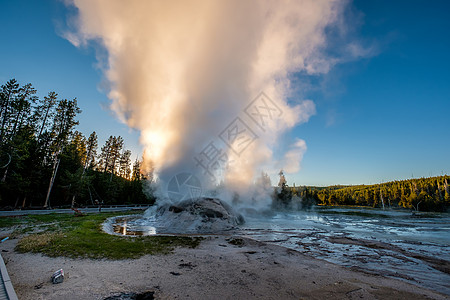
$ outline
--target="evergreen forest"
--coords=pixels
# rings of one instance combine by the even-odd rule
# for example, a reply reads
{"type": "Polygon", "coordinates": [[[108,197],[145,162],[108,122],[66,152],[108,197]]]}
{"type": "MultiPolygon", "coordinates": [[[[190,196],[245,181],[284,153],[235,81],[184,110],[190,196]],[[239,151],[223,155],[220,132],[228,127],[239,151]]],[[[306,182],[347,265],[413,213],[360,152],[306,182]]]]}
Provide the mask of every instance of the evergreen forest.
{"type": "Polygon", "coordinates": [[[20,85],[14,78],[0,86],[0,205],[3,209],[24,208],[76,207],[102,203],[106,205],[139,203],[140,204],[149,204],[154,202],[154,197],[145,195],[143,191],[151,175],[145,176],[141,171],[141,160],[131,161],[131,151],[124,148],[124,139],[120,136],[110,136],[99,150],[97,133],[93,131],[88,137],[76,130],[79,122],[77,118],[81,112],[76,99],[62,99],[56,92],[49,92],[47,96],[40,98],[36,96],[37,90],[30,84],[20,85]]]}
{"type": "Polygon", "coordinates": [[[274,202],[277,207],[291,207],[295,205],[296,196],[300,199],[301,208],[307,208],[317,204],[331,206],[340,205],[363,206],[382,208],[406,208],[415,211],[428,211],[447,212],[450,207],[450,176],[444,175],[442,176],[394,181],[371,185],[335,186],[322,187],[304,186],[292,187],[279,185],[274,202]]]}

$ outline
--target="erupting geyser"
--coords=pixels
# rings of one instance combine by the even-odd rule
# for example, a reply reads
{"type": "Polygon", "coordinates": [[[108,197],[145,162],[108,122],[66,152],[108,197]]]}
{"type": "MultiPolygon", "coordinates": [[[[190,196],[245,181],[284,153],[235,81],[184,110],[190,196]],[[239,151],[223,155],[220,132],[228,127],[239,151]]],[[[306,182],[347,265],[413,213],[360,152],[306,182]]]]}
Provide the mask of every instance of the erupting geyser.
{"type": "Polygon", "coordinates": [[[291,74],[300,72],[304,75],[326,73],[337,60],[324,54],[327,27],[337,24],[342,28],[341,15],[347,1],[328,0],[276,1],[269,0],[253,1],[230,0],[226,1],[167,1],[71,0],[76,13],[68,23],[72,30],[64,36],[76,46],[86,46],[91,40],[98,48],[98,56],[109,91],[108,95],[112,102],[111,107],[122,121],[141,132],[141,142],[144,147],[144,165],[154,170],[161,181],[166,182],[180,172],[196,173],[205,188],[210,181],[214,184],[223,181],[230,190],[240,192],[241,187],[248,188],[263,170],[276,175],[281,168],[290,173],[297,172],[306,146],[304,140],[293,138],[284,154],[272,151],[279,137],[287,130],[309,119],[315,112],[314,102],[306,99],[292,99],[288,102],[291,74]],[[202,165],[193,161],[206,148],[214,142],[223,164],[220,168],[212,168],[213,164],[202,165]],[[262,91],[268,97],[271,107],[259,107],[252,111],[247,107],[262,91]],[[235,149],[247,142],[247,138],[253,138],[240,152],[235,149]],[[250,134],[238,137],[244,127],[250,134]]]}

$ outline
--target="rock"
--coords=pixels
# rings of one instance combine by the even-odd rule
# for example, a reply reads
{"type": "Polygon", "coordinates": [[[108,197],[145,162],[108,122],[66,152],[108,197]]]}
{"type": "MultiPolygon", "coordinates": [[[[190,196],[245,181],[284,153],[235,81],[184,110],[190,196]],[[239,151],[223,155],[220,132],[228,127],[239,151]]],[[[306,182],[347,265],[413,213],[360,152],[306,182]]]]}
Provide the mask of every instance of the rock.
{"type": "Polygon", "coordinates": [[[34,286],[34,289],[41,289],[43,287],[44,283],[43,282],[34,286]]]}
{"type": "Polygon", "coordinates": [[[169,204],[161,205],[158,209],[156,216],[158,223],[164,227],[169,232],[177,233],[192,232],[205,233],[218,232],[233,229],[245,222],[244,218],[229,205],[217,198],[205,198],[192,199],[186,200],[176,204],[169,204]]]}
{"type": "Polygon", "coordinates": [[[169,211],[176,213],[180,213],[180,212],[184,211],[184,209],[180,207],[172,205],[172,206],[169,207],[169,211]]]}
{"type": "Polygon", "coordinates": [[[147,291],[149,292],[139,293],[131,293],[133,292],[127,293],[123,293],[116,295],[111,296],[103,299],[106,300],[150,300],[154,299],[154,291],[147,291]]]}

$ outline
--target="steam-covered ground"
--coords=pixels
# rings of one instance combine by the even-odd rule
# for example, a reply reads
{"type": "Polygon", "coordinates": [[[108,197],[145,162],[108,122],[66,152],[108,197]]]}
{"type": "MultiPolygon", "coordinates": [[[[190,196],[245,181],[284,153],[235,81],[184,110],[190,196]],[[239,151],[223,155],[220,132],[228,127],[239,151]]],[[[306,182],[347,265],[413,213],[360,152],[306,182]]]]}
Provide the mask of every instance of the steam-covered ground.
{"type": "Polygon", "coordinates": [[[270,217],[262,217],[246,218],[247,222],[242,228],[242,235],[261,241],[293,249],[309,256],[318,258],[341,265],[347,268],[373,274],[397,278],[401,279],[416,285],[428,288],[450,295],[450,227],[450,214],[426,213],[413,215],[411,212],[373,209],[351,208],[330,208],[324,207],[308,212],[280,212],[270,217]]]}

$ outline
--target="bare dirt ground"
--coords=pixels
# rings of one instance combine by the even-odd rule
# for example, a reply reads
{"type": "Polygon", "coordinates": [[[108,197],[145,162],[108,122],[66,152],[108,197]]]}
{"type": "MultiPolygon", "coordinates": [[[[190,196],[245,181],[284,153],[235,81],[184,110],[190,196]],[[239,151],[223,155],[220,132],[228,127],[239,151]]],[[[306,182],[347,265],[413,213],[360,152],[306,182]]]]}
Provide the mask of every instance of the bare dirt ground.
{"type": "Polygon", "coordinates": [[[449,299],[444,295],[418,287],[399,280],[370,275],[354,271],[277,246],[247,240],[241,245],[232,245],[227,236],[207,236],[197,249],[178,248],[170,255],[149,255],[133,260],[102,260],[51,258],[36,254],[20,254],[13,251],[18,240],[8,240],[0,245],[6,266],[19,299],[101,299],[124,292],[140,293],[153,290],[156,299],[336,299],[449,299]],[[64,269],[66,277],[62,284],[51,284],[50,279],[52,273],[60,268],[64,269]]]}

